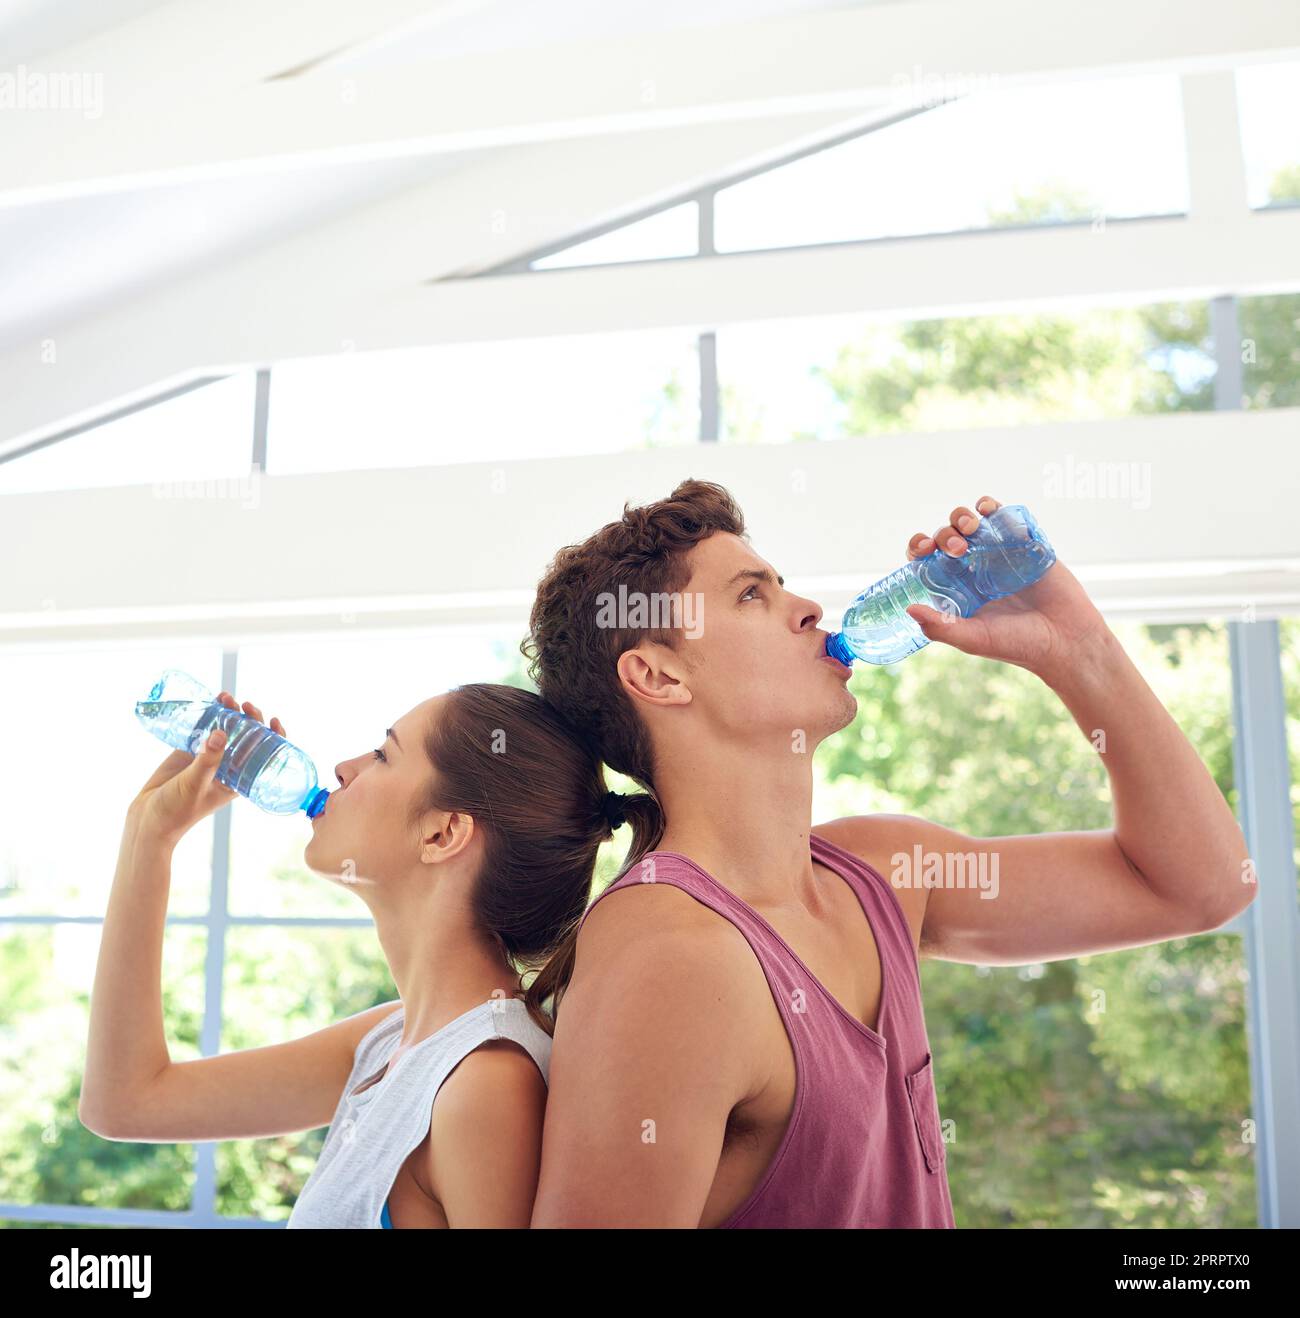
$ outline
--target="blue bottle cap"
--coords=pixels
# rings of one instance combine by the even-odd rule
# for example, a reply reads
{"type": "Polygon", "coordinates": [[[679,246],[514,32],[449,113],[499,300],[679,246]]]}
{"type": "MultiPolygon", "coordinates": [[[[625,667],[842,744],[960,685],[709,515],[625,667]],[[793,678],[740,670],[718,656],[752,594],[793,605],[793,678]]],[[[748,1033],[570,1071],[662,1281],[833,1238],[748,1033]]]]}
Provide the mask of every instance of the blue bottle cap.
{"type": "Polygon", "coordinates": [[[316,817],[324,808],[330,792],[326,789],[319,788],[307,798],[302,807],[310,818],[316,817]]]}
{"type": "Polygon", "coordinates": [[[852,666],[856,657],[840,632],[827,634],[826,653],[848,666],[852,666]]]}

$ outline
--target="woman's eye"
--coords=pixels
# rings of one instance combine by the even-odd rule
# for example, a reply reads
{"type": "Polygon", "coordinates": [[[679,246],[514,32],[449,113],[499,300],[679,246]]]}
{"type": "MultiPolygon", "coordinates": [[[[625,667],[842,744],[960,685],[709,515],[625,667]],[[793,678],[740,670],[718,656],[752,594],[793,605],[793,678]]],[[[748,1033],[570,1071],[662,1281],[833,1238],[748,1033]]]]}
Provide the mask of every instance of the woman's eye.
{"type": "Polygon", "coordinates": [[[386,753],[381,749],[376,748],[373,752],[375,759],[386,762],[387,758],[386,753]]]}

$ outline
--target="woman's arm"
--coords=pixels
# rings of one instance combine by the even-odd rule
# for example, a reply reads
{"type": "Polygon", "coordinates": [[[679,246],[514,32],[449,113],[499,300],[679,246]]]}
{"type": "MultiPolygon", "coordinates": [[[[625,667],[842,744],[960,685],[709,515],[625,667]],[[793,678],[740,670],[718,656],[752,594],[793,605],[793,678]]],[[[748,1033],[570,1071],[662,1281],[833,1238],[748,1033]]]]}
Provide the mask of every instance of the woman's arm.
{"type": "Polygon", "coordinates": [[[78,1110],[79,1119],[91,1129],[104,1134],[112,1111],[123,1108],[170,1064],[162,1013],[161,960],[173,844],[144,826],[137,800],[128,811],[119,849],[118,860],[103,926],[91,999],[86,1064],[78,1110]]]}
{"type": "MultiPolygon", "coordinates": [[[[162,949],[174,847],[191,826],[236,796],[213,778],[225,742],[219,733],[196,755],[176,750],[164,761],[128,809],[104,922],[92,993],[86,1063],[78,1111],[82,1123],[104,1138],[164,1142],[266,1136],[328,1124],[353,1064],[356,1045],[398,1002],[381,1004],[293,1042],[179,1063],[172,1062],[167,1045],[161,995],[162,949]]],[[[261,721],[261,714],[247,701],[244,710],[261,721]]],[[[223,702],[234,706],[233,698],[222,692],[223,702]]]]}

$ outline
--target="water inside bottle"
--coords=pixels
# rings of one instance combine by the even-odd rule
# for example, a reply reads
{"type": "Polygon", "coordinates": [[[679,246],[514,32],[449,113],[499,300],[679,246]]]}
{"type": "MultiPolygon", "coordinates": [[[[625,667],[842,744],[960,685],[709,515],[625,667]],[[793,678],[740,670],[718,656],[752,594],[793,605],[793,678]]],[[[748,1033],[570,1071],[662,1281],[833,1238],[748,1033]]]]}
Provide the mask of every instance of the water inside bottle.
{"type": "Polygon", "coordinates": [[[856,656],[876,664],[897,662],[930,643],[917,623],[905,610],[912,604],[923,604],[954,617],[971,615],[986,603],[1016,593],[1039,579],[1055,560],[1055,554],[1029,510],[1022,505],[1006,505],[984,519],[966,539],[968,547],[956,557],[938,549],[895,570],[857,598],[843,617],[842,636],[856,656]]]}

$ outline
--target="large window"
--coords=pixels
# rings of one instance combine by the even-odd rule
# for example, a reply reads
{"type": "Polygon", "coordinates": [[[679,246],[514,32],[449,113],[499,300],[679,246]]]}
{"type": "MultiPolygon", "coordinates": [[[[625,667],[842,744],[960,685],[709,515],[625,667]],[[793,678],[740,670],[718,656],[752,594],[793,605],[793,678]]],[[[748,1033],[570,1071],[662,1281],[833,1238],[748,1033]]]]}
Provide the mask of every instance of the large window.
{"type": "MultiPolygon", "coordinates": [[[[1006,86],[980,75],[939,75],[916,67],[898,72],[883,120],[870,127],[848,130],[822,145],[802,147],[783,158],[701,186],[625,223],[597,228],[476,273],[481,275],[742,252],[1064,223],[1103,225],[1108,220],[1184,216],[1189,204],[1185,135],[1179,81],[1174,74],[1129,75],[1006,86]],[[1141,151],[1133,149],[1134,124],[1141,124],[1141,151]]],[[[1275,81],[1252,101],[1262,116],[1285,118],[1289,94],[1275,81]]],[[[1273,123],[1255,136],[1279,143],[1286,131],[1273,123]]]]}
{"type": "Polygon", "coordinates": [[[1241,138],[1246,168],[1248,204],[1253,207],[1300,202],[1300,105],[1300,62],[1248,65],[1236,71],[1241,138]]]}
{"type": "Polygon", "coordinates": [[[688,202],[614,229],[608,233],[565,248],[551,256],[535,258],[529,267],[538,270],[687,256],[698,253],[699,209],[697,202],[688,202]]]}
{"type": "MultiPolygon", "coordinates": [[[[166,666],[181,667],[203,679],[220,674],[220,653],[191,645],[136,645],[90,650],[0,655],[0,677],[11,696],[5,714],[7,754],[0,758],[0,797],[6,804],[0,842],[0,1115],[0,1202],[173,1212],[188,1208],[195,1183],[195,1146],[110,1143],[90,1133],[76,1116],[84,1065],[89,998],[126,809],[135,794],[170,751],[139,725],[133,709],[166,666]]],[[[171,1054],[178,1059],[197,1055],[205,1006],[204,967],[210,929],[205,926],[212,873],[213,823],[210,819],[188,833],[175,851],[162,962],[163,1002],[171,1054]]]]}
{"type": "Polygon", "coordinates": [[[282,362],[275,367],[269,408],[268,474],[519,459],[616,452],[645,447],[692,443],[698,440],[699,367],[695,334],[678,331],[644,332],[458,344],[282,362]]]}
{"type": "Polygon", "coordinates": [[[715,247],[722,252],[969,230],[1007,225],[1185,213],[1188,204],[1180,93],[1174,75],[1150,75],[1040,86],[982,89],[884,128],[719,191],[715,200],[715,247]],[[1142,123],[1143,150],[1130,149],[1133,124],[1142,123]]]}
{"type": "MultiPolygon", "coordinates": [[[[742,443],[832,439],[898,432],[931,432],[1209,408],[1213,405],[1214,351],[1205,302],[1034,315],[1004,315],[893,323],[854,317],[799,318],[723,326],[716,332],[720,438],[742,443]]],[[[1289,373],[1300,381],[1300,363],[1285,366],[1274,360],[1269,378],[1289,373]]],[[[1275,354],[1284,349],[1275,335],[1268,340],[1275,354]]]]}
{"type": "Polygon", "coordinates": [[[1300,293],[1287,293],[1267,296],[1246,297],[1239,300],[1239,316],[1243,370],[1243,406],[1250,408],[1291,407],[1300,405],[1300,293]]]}
{"type": "MultiPolygon", "coordinates": [[[[84,1069],[89,1000],[99,947],[100,924],[53,922],[40,924],[0,924],[0,1198],[0,1204],[43,1205],[54,1221],[135,1224],[156,1223],[165,1215],[190,1210],[196,1178],[196,1145],[119,1143],[103,1140],[81,1124],[77,1112],[84,1069]]],[[[169,1051],[176,1061],[198,1056],[204,1008],[204,966],[208,934],[202,926],[169,924],[162,939],[162,995],[169,1051]]],[[[66,825],[58,835],[69,848],[79,848],[87,865],[113,867],[116,838],[81,844],[66,825]]]]}
{"type": "MultiPolygon", "coordinates": [[[[112,881],[124,813],[134,795],[168,754],[167,747],[144,731],[134,714],[135,701],[143,699],[164,668],[178,667],[220,687],[220,654],[214,648],[187,646],[133,645],[99,649],[0,654],[5,689],[12,694],[5,711],[5,754],[0,756],[0,800],[7,804],[0,836],[0,915],[101,916],[112,881]]],[[[185,837],[175,853],[169,910],[176,915],[194,917],[206,911],[211,868],[212,826],[210,819],[185,837]]]]}

